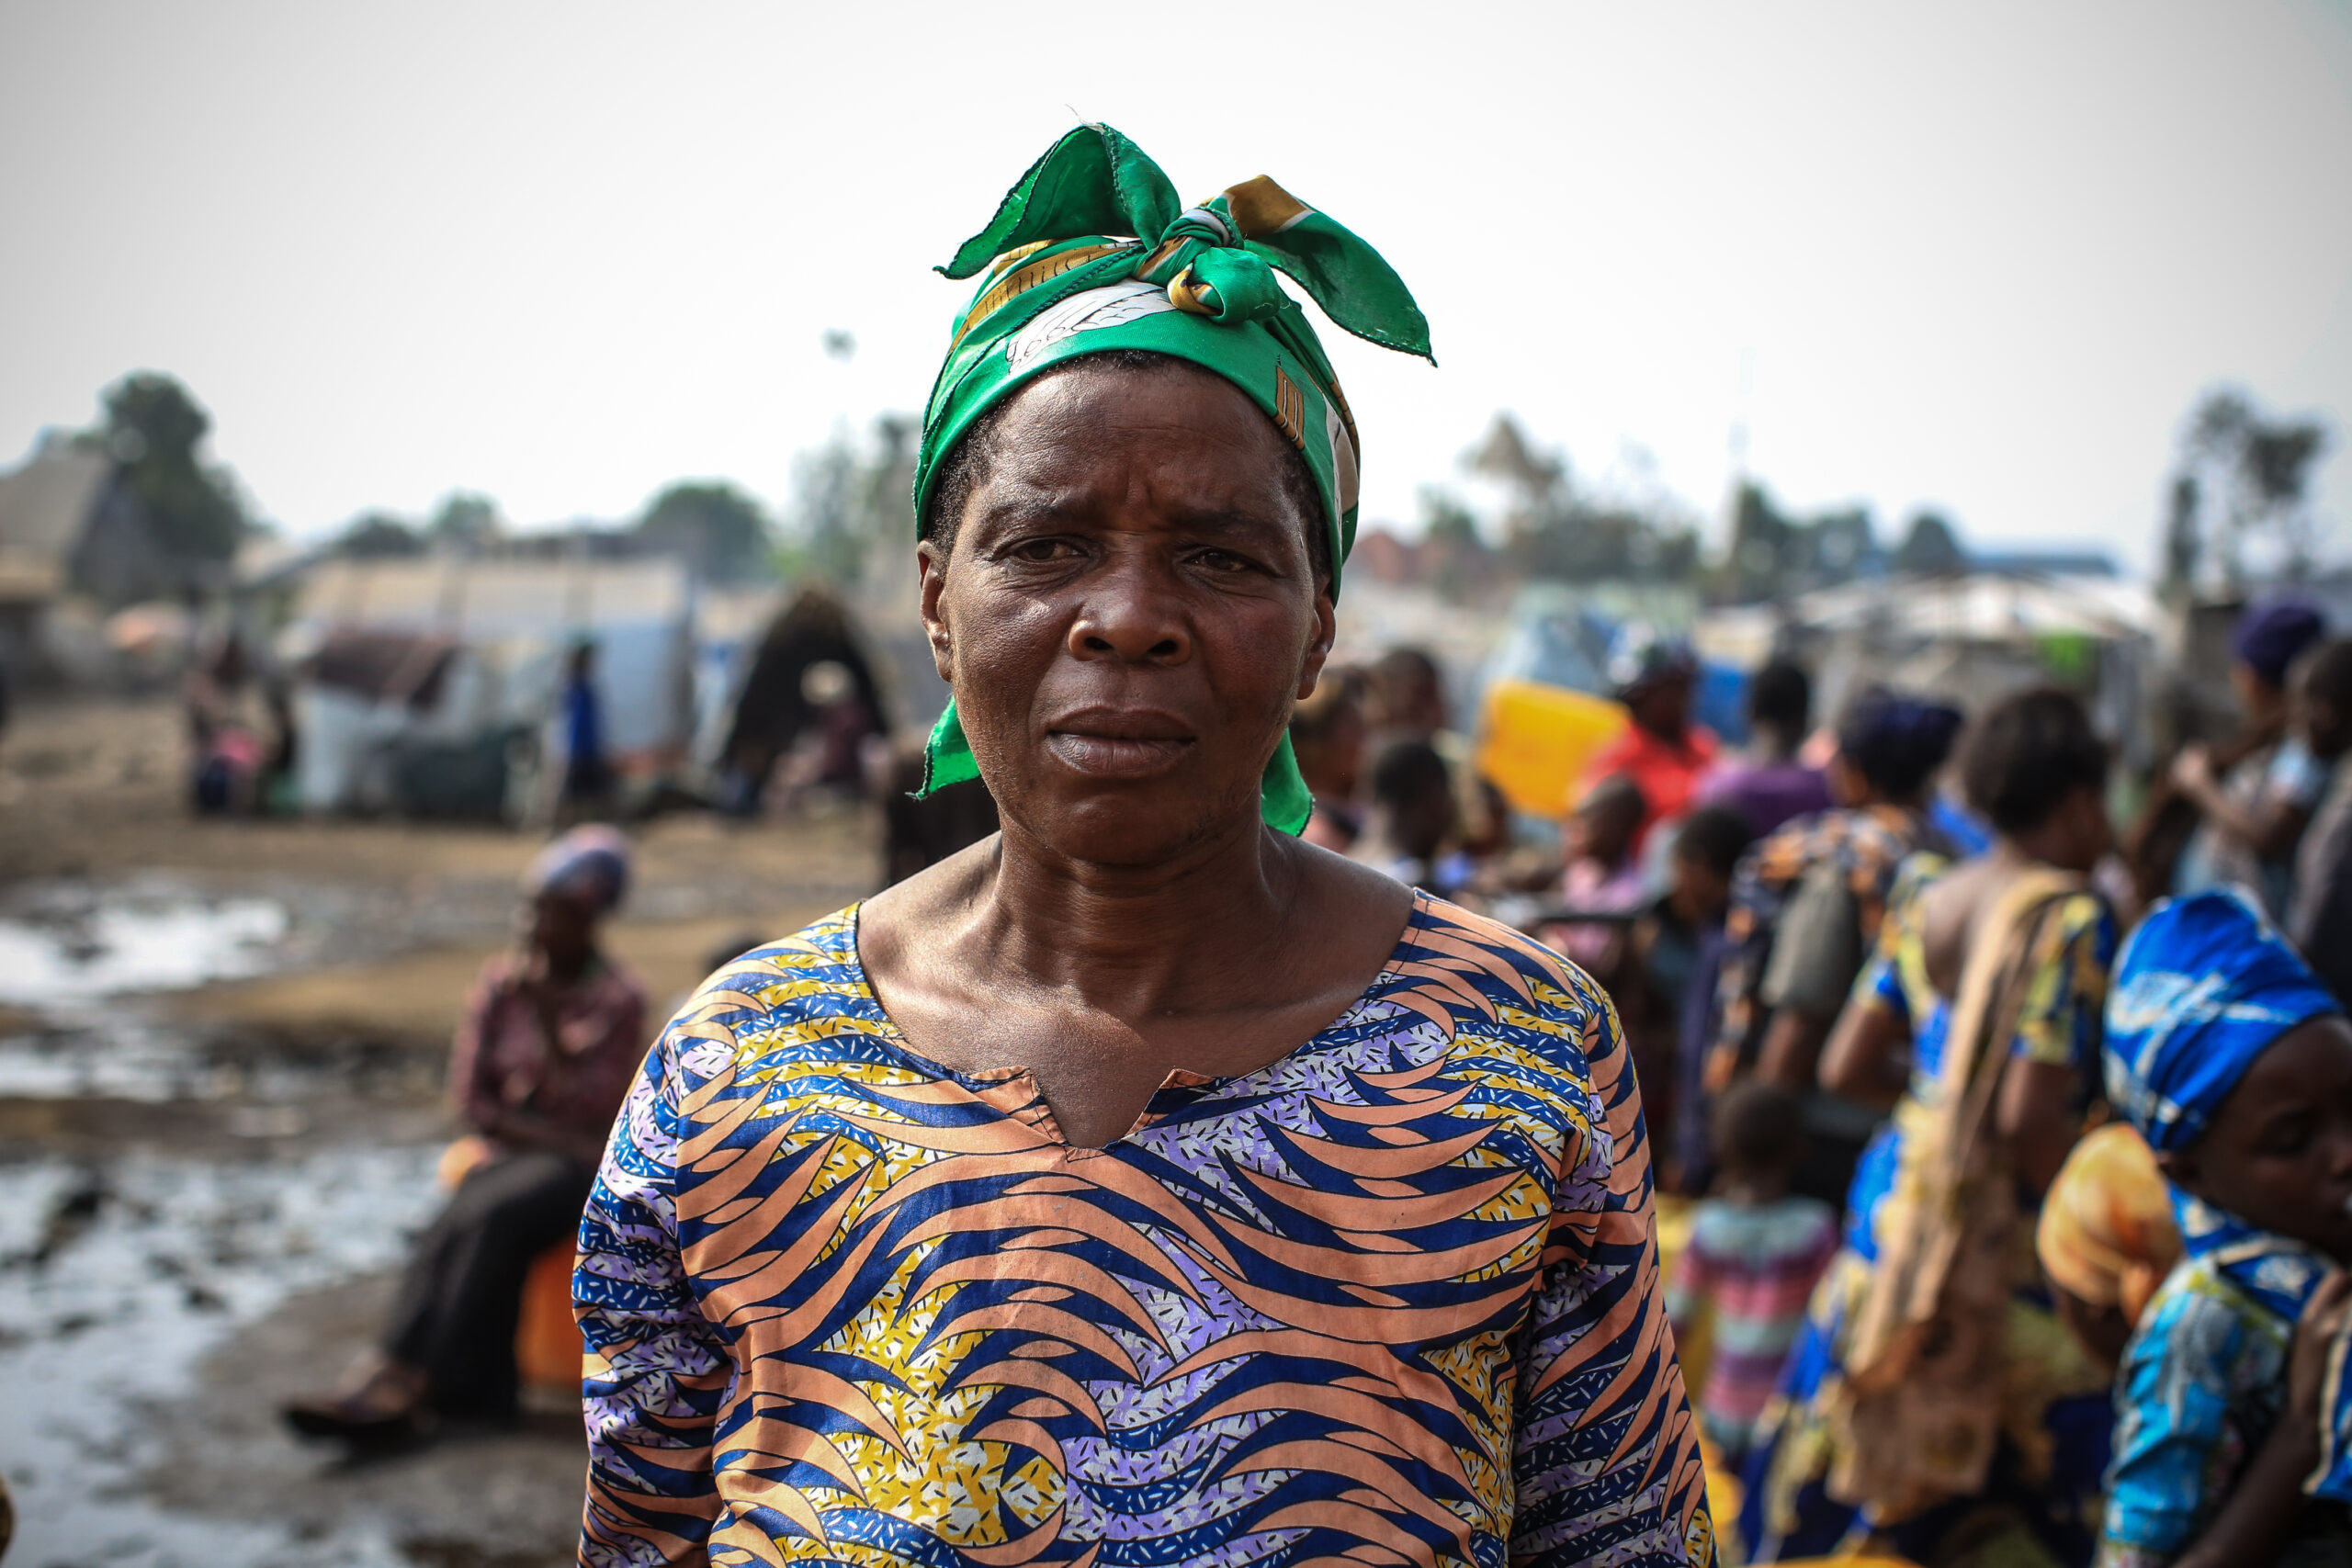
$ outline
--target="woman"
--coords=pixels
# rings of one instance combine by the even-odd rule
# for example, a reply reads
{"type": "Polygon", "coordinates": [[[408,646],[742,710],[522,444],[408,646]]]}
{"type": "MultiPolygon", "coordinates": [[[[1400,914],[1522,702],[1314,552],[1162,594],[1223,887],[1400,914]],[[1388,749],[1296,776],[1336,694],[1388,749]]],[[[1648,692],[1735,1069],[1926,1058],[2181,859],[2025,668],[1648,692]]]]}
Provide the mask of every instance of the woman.
{"type": "Polygon", "coordinates": [[[1317,683],[1354,515],[1355,437],[1312,329],[1271,276],[1276,263],[1360,336],[1426,353],[1426,327],[1399,281],[1362,241],[1261,178],[1187,211],[1154,164],[1114,130],[1090,125],[1052,148],[949,271],[985,274],[930,405],[915,481],[922,615],[954,704],[933,735],[932,783],[981,774],[1001,809],[997,837],[721,970],[662,1036],[624,1114],[591,1201],[576,1291],[589,1348],[586,1563],[808,1558],[926,1564],[1384,1562],[1712,1562],[1691,1420],[1661,1311],[1638,1100],[1605,998],[1527,940],[1295,839],[1309,806],[1283,739],[1293,705],[1317,683]]]}
{"type": "Polygon", "coordinates": [[[1704,1093],[1687,1103],[1681,1126],[1692,1178],[1703,1180],[1707,1107],[1737,1076],[1751,1070],[1799,1095],[1804,1104],[1809,1147],[1794,1190],[1833,1203],[1842,1201],[1863,1145],[1875,1129],[1876,1113],[1823,1093],[1814,1082],[1818,1052],[1873,944],[1902,861],[1918,850],[1945,848],[1928,818],[1928,795],[1963,721],[1958,708],[1875,687],[1851,703],[1838,728],[1838,749],[1827,770],[1836,809],[1792,820],[1763,838],[1739,866],[1724,926],[1725,958],[1716,981],[1722,1023],[1702,1066],[1704,1093]]]}
{"type": "Polygon", "coordinates": [[[305,1434],[376,1441],[410,1434],[433,1415],[512,1416],[518,1393],[513,1346],[524,1280],[533,1258],[576,1230],[605,1137],[643,1055],[645,998],[637,982],[602,953],[596,932],[627,890],[627,842],[608,827],[582,827],[548,845],[526,876],[523,942],[518,952],[491,959],[475,986],[456,1036],[451,1065],[451,1093],[479,1156],[412,1254],[376,1356],[344,1393],[288,1406],[288,1420],[305,1434]]]}
{"type": "Polygon", "coordinates": [[[1755,1562],[1826,1553],[1849,1536],[1876,1532],[1891,1549],[1925,1562],[1960,1536],[2014,1535],[2063,1563],[2088,1562],[2105,1444],[2107,1379],[2059,1326],[2031,1253],[2033,1220],[2098,1090],[2099,1010],[2116,936],[2107,908],[2082,881],[2110,841],[2103,803],[2107,755],[2076,699],[2052,689],[2012,695],[1985,714],[1965,746],[1961,772],[1971,802],[1997,829],[1992,852],[1954,868],[1925,856],[1906,866],[1877,945],[1821,1061],[1822,1086],[1850,1100],[1894,1107],[1858,1168],[1847,1205],[1845,1246],[1815,1295],[1808,1325],[1783,1374],[1783,1404],[1752,1463],[1741,1528],[1755,1562]]]}

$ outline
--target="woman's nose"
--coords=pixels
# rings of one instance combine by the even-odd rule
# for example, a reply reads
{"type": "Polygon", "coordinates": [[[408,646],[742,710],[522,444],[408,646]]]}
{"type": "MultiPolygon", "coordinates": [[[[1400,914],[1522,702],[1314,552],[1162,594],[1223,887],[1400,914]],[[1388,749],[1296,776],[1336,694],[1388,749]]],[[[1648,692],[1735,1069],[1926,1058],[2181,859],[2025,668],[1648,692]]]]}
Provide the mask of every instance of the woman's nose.
{"type": "Polygon", "coordinates": [[[1124,662],[1179,663],[1191,657],[1192,638],[1182,615],[1177,587],[1155,563],[1128,555],[1114,561],[1088,580],[1086,597],[1069,632],[1068,648],[1072,656],[1084,660],[1114,660],[1124,662]]]}

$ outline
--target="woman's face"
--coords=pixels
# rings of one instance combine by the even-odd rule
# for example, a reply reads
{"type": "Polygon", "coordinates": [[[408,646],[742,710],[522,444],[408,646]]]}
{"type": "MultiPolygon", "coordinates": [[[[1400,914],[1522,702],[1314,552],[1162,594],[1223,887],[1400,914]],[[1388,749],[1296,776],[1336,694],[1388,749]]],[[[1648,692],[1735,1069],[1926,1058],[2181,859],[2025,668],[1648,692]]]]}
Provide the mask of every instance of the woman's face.
{"type": "Polygon", "coordinates": [[[1293,703],[1310,692],[1334,637],[1329,585],[1313,581],[1306,528],[1283,475],[1294,456],[1267,415],[1226,379],[1189,367],[1097,370],[1081,363],[1014,394],[945,558],[933,541],[921,545],[923,613],[940,673],[951,683],[964,728],[989,788],[1006,818],[1064,856],[1099,863],[1152,865],[1258,818],[1261,773],[1283,732],[1293,703]]]}
{"type": "Polygon", "coordinates": [[[2343,1262],[2352,1262],[2352,1025],[2334,1017],[2312,1021],[2290,1031],[2261,1054],[2222,1103],[2210,1126],[2189,1149],[2164,1160],[2169,1177],[2188,1190],[2258,1228],[2302,1241],[2343,1262]]]}

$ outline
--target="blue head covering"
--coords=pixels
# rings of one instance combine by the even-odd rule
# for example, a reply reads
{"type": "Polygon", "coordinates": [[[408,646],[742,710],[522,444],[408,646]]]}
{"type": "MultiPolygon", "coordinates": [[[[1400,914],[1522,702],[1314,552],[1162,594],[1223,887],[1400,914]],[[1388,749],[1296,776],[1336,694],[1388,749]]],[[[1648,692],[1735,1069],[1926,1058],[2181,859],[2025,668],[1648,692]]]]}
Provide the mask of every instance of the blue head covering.
{"type": "Polygon", "coordinates": [[[526,897],[537,897],[551,893],[579,899],[599,914],[607,913],[621,902],[629,882],[629,852],[627,840],[611,827],[591,824],[573,829],[545,846],[523,878],[526,897]]]}
{"type": "Polygon", "coordinates": [[[2233,656],[2261,675],[2271,686],[2284,686],[2287,671],[2298,657],[2320,639],[2324,630],[2324,620],[2318,609],[2305,600],[2289,597],[2270,600],[2248,608],[2236,625],[2232,642],[2233,656]]]}
{"type": "Polygon", "coordinates": [[[2341,1011],[2333,997],[2241,889],[2228,886],[2159,903],[2132,935],[2119,956],[2108,1006],[2103,1057],[2108,1098],[2156,1151],[2180,1148],[2194,1141],[2256,1059],[2280,1036],[2306,1021],[2341,1011]]]}
{"type": "MultiPolygon", "coordinates": [[[[2240,888],[2226,886],[2156,905],[2120,953],[2109,998],[2103,1055],[2109,1098],[2156,1151],[2184,1148],[2204,1130],[2218,1107],[2263,1052],[2299,1024],[2342,1010],[2240,888]]],[[[2331,1269],[2330,1261],[2301,1242],[2258,1229],[2176,1187],[2172,1198],[2186,1253],[2230,1280],[2290,1327],[2331,1269]]],[[[2302,1489],[2312,1495],[2352,1503],[2352,1380],[2335,1378],[2321,1420],[2322,1459],[2302,1489]]]]}

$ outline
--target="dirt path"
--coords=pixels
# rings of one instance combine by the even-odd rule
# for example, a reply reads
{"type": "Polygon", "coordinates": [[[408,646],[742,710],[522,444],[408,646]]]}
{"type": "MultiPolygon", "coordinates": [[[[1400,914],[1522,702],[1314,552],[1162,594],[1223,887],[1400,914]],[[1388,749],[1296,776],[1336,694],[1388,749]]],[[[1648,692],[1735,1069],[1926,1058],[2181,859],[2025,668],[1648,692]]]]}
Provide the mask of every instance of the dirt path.
{"type": "MultiPolygon", "coordinates": [[[[0,1461],[22,1515],[12,1563],[508,1568],[570,1562],[584,1450],[568,1409],[523,1432],[458,1433],[414,1451],[353,1467],[282,1432],[275,1407],[289,1393],[332,1382],[369,1337],[408,1235],[431,1214],[433,1160],[452,1133],[440,1100],[447,1038],[481,962],[510,942],[516,879],[537,847],[525,834],[389,822],[191,821],[178,805],[179,720],[169,703],[110,701],[22,709],[0,743],[0,1461]]],[[[636,832],[636,886],[607,942],[663,1013],[701,976],[711,953],[786,932],[870,889],[874,823],[854,813],[787,826],[671,817],[636,832]]]]}

